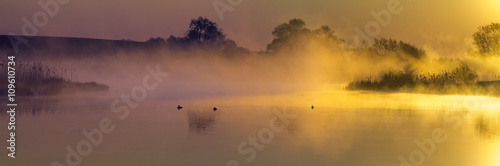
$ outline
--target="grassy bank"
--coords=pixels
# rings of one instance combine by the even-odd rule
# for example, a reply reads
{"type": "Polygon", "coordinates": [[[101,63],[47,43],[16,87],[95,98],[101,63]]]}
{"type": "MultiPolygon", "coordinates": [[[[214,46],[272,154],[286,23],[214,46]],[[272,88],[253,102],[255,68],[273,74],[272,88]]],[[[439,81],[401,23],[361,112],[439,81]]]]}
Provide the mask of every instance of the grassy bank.
{"type": "MultiPolygon", "coordinates": [[[[16,88],[16,95],[21,96],[49,95],[72,94],[86,92],[99,92],[106,91],[110,88],[106,85],[105,85],[94,82],[76,82],[76,77],[75,70],[73,69],[58,68],[53,66],[48,66],[42,63],[20,63],[22,62],[16,64],[16,80],[15,84],[16,88]]],[[[0,89],[0,95],[7,95],[7,71],[6,67],[2,67],[0,70],[0,85],[2,85],[0,89]]],[[[0,66],[5,66],[5,61],[0,62],[0,66]]]]}
{"type": "Polygon", "coordinates": [[[429,73],[423,74],[418,73],[414,70],[400,71],[391,71],[381,74],[378,78],[368,77],[362,79],[351,81],[346,88],[348,90],[362,90],[385,91],[395,91],[408,92],[427,93],[450,94],[465,94],[488,95],[500,95],[500,81],[478,81],[479,76],[473,69],[466,65],[463,64],[451,71],[444,71],[440,73],[434,74],[429,73]]]}

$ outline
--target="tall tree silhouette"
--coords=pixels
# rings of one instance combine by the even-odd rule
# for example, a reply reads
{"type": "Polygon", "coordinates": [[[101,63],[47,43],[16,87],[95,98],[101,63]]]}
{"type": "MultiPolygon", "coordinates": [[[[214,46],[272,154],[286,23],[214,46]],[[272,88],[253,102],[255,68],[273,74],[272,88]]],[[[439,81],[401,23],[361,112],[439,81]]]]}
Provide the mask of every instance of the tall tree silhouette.
{"type": "Polygon", "coordinates": [[[223,34],[221,29],[217,27],[216,23],[211,21],[206,18],[200,17],[197,19],[193,19],[190,24],[189,29],[186,34],[186,38],[190,43],[197,44],[205,44],[221,42],[225,40],[226,36],[223,34]]]}
{"type": "Polygon", "coordinates": [[[479,27],[477,32],[473,34],[473,38],[474,40],[473,45],[474,45],[477,52],[482,55],[493,55],[500,56],[500,24],[498,23],[492,23],[492,24],[485,26],[483,26],[479,27]]]}
{"type": "Polygon", "coordinates": [[[320,28],[313,30],[306,28],[306,23],[300,19],[294,18],[285,23],[279,25],[274,29],[272,33],[274,37],[273,41],[267,45],[267,52],[273,52],[285,50],[291,50],[297,48],[301,48],[306,44],[313,41],[316,46],[321,46],[332,49],[337,49],[339,45],[343,40],[335,36],[333,31],[330,27],[326,26],[321,26],[320,28]]]}
{"type": "Polygon", "coordinates": [[[311,31],[305,27],[305,23],[304,21],[300,19],[295,18],[290,20],[288,21],[290,22],[281,24],[280,25],[276,27],[272,33],[274,37],[273,41],[269,44],[267,46],[267,50],[271,52],[287,47],[292,47],[294,41],[300,40],[300,38],[306,35],[311,31]]]}
{"type": "Polygon", "coordinates": [[[170,36],[166,41],[168,44],[179,47],[187,49],[194,47],[215,50],[221,50],[227,52],[242,51],[247,52],[248,50],[237,46],[236,42],[232,40],[227,38],[222,29],[218,27],[217,23],[211,21],[207,18],[203,17],[198,17],[200,18],[190,20],[189,28],[184,37],[178,37],[170,36]]]}

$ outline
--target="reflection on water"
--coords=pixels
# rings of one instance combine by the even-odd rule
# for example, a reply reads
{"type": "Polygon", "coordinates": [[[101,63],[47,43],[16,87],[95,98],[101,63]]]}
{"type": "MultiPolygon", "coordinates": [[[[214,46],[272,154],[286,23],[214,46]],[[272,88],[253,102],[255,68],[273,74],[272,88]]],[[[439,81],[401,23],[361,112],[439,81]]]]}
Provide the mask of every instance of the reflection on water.
{"type": "MultiPolygon", "coordinates": [[[[48,165],[55,160],[64,162],[66,153],[65,147],[74,145],[87,138],[79,132],[97,128],[101,118],[110,118],[116,126],[115,132],[106,135],[101,145],[94,148],[92,155],[85,157],[81,165],[103,166],[108,165],[226,165],[228,160],[236,160],[242,165],[323,165],[370,166],[374,165],[391,166],[400,166],[398,155],[409,159],[409,154],[421,148],[414,141],[432,139],[433,130],[442,129],[448,138],[444,143],[436,143],[434,153],[425,156],[424,165],[495,165],[499,163],[500,151],[498,141],[500,137],[499,110],[500,99],[483,97],[353,92],[336,92],[329,93],[306,93],[287,95],[231,97],[223,97],[200,100],[173,101],[165,100],[150,100],[139,103],[139,107],[132,109],[128,118],[122,121],[117,114],[110,111],[111,99],[85,98],[23,98],[19,102],[18,111],[22,117],[19,121],[19,152],[23,159],[9,160],[0,157],[0,163],[8,165],[48,165]],[[295,115],[283,132],[274,132],[272,142],[264,144],[265,148],[256,151],[256,158],[250,162],[245,161],[251,153],[240,153],[239,145],[251,136],[259,137],[259,132],[268,127],[271,120],[275,115],[273,108],[280,110],[286,105],[288,113],[295,115]],[[458,128],[454,129],[447,117],[455,117],[461,122],[458,128]],[[176,109],[177,103],[190,103],[181,109],[176,109]],[[213,105],[222,106],[216,112],[212,111],[213,105]],[[49,154],[45,149],[54,149],[49,154]]],[[[6,137],[7,130],[3,127],[0,131],[0,137],[6,137]]],[[[0,121],[6,121],[5,111],[1,111],[0,121]]]]}
{"type": "Polygon", "coordinates": [[[494,113],[486,114],[482,113],[482,114],[477,116],[475,119],[475,127],[480,137],[482,138],[494,140],[498,139],[498,135],[499,137],[500,135],[499,114],[496,112],[492,112],[494,113]]]}
{"type": "MultiPolygon", "coordinates": [[[[21,117],[26,116],[34,117],[47,116],[59,114],[63,114],[67,112],[79,111],[83,110],[88,112],[92,109],[102,109],[109,106],[109,101],[92,98],[77,97],[79,98],[68,97],[18,97],[16,102],[18,105],[16,108],[17,113],[16,115],[21,117]]],[[[0,111],[0,116],[6,115],[6,111],[0,111]]]]}
{"type": "MultiPolygon", "coordinates": [[[[43,114],[50,115],[52,115],[58,113],[64,113],[65,110],[72,109],[74,101],[75,100],[60,100],[60,98],[37,98],[19,97],[17,102],[23,104],[19,104],[19,106],[15,108],[18,112],[18,116],[30,116],[37,117],[43,114]]],[[[5,111],[1,111],[0,115],[3,115],[7,113],[5,111]]]]}
{"type": "Polygon", "coordinates": [[[214,112],[212,111],[198,111],[191,110],[187,111],[187,116],[189,124],[189,129],[193,132],[199,134],[208,134],[213,127],[215,127],[216,117],[214,112]]]}

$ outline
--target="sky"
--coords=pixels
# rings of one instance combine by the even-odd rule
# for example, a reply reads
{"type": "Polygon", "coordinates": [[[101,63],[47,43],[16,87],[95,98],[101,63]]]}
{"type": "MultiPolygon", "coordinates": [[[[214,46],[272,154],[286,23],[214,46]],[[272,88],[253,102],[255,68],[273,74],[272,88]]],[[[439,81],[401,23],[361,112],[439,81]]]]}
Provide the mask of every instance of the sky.
{"type": "MultiPolygon", "coordinates": [[[[60,0],[58,12],[54,13],[45,24],[40,23],[36,35],[43,36],[77,37],[111,39],[126,39],[144,41],[152,37],[182,36],[187,29],[190,19],[204,16],[217,23],[231,39],[235,40],[239,45],[256,51],[265,50],[267,44],[271,42],[273,37],[271,33],[276,26],[293,18],[299,18],[305,20],[307,28],[314,29],[327,24],[341,37],[350,42],[355,42],[354,38],[358,33],[353,29],[357,28],[366,33],[365,25],[372,25],[371,30],[378,30],[373,28],[376,23],[379,27],[379,32],[371,34],[376,38],[391,38],[405,41],[423,48],[431,55],[444,56],[462,56],[471,46],[473,33],[477,30],[478,26],[485,25],[495,22],[500,22],[500,0],[386,0],[217,0],[219,4],[223,4],[232,9],[223,13],[224,20],[220,18],[214,5],[215,0],[109,0],[105,1],[95,0],[60,0]],[[390,6],[398,3],[399,13],[390,13],[391,19],[382,25],[370,12],[379,13],[390,10],[390,6]]],[[[38,1],[20,0],[1,0],[0,5],[0,20],[2,24],[0,28],[0,34],[22,34],[22,29],[25,24],[23,18],[33,23],[33,16],[40,16],[45,10],[38,4],[56,2],[56,0],[42,0],[38,1]]],[[[44,17],[36,17],[43,21],[44,17]]],[[[384,20],[388,17],[380,17],[384,20]]]]}

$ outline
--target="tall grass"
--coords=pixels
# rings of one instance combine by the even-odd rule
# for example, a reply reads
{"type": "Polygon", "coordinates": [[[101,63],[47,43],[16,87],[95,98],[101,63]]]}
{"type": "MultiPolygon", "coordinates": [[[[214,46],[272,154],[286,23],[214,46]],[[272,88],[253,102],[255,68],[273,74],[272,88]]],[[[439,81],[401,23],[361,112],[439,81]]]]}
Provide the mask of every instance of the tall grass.
{"type": "MultiPolygon", "coordinates": [[[[49,66],[39,62],[18,62],[15,67],[16,75],[16,81],[24,82],[29,81],[40,82],[63,81],[74,82],[77,77],[75,73],[75,69],[68,69],[60,67],[53,66],[49,66]]],[[[3,60],[0,63],[0,79],[7,79],[7,74],[8,70],[6,64],[7,66],[7,61],[3,60]]]]}
{"type": "MultiPolygon", "coordinates": [[[[78,92],[104,91],[109,89],[108,86],[94,82],[87,82],[85,83],[77,82],[77,77],[75,69],[68,69],[61,67],[49,66],[39,62],[17,62],[15,67],[16,79],[15,85],[16,87],[16,95],[24,96],[39,95],[56,95],[67,92],[73,93],[78,92]]],[[[0,94],[5,95],[7,91],[6,87],[8,75],[7,61],[0,61],[0,86],[0,94]]]]}
{"type": "Polygon", "coordinates": [[[437,92],[446,92],[448,93],[453,91],[458,93],[466,89],[475,88],[481,85],[484,86],[489,86],[493,84],[484,85],[484,82],[478,81],[479,76],[474,69],[462,63],[460,66],[451,71],[446,71],[436,74],[426,73],[428,74],[417,74],[416,70],[398,71],[390,71],[382,74],[379,78],[375,79],[371,76],[363,79],[353,81],[349,83],[346,89],[351,90],[368,90],[391,91],[421,91],[421,90],[437,92]]]}

